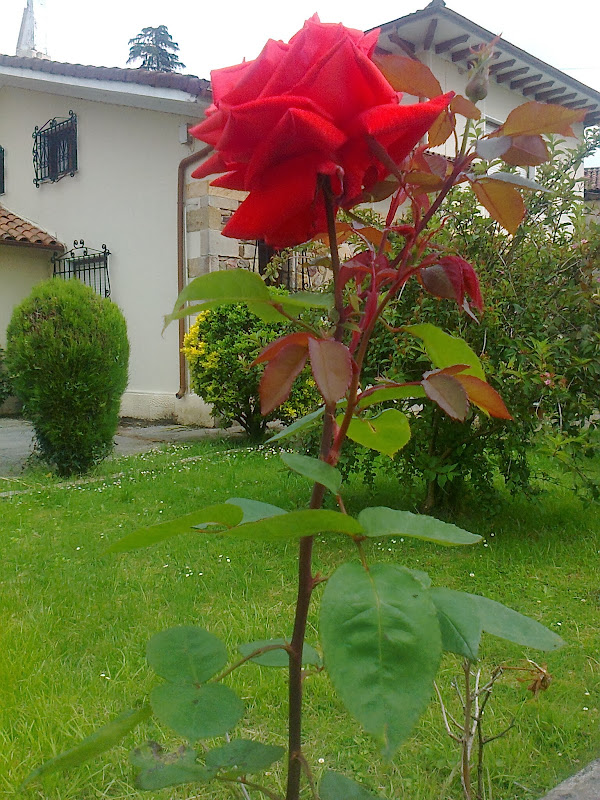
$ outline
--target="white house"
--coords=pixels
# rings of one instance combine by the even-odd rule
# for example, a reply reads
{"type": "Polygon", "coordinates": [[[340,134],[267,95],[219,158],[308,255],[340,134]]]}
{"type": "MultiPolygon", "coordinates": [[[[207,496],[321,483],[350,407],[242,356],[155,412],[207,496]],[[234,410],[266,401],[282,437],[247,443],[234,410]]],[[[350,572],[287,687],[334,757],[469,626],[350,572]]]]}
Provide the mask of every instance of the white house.
{"type": "MultiPolygon", "coordinates": [[[[111,298],[121,307],[127,320],[131,347],[130,381],[122,406],[123,415],[152,419],[167,418],[210,425],[210,409],[188,392],[186,369],[179,351],[184,327],[171,326],[162,334],[162,316],[170,310],[180,288],[193,276],[224,267],[253,267],[258,257],[257,244],[226,239],[219,232],[243,195],[210,187],[207,180],[195,181],[188,176],[208,152],[188,137],[187,127],[199,121],[210,102],[210,83],[192,76],[60,63],[36,56],[0,56],[0,346],[4,341],[11,310],[37,281],[55,272],[75,273],[104,292],[108,275],[111,298]],[[72,246],[83,241],[88,253],[72,246]]],[[[444,89],[464,93],[471,48],[494,39],[494,35],[435,0],[423,10],[381,25],[380,51],[414,55],[428,63],[444,89]]],[[[584,126],[600,122],[600,94],[500,38],[497,43],[490,90],[482,108],[489,125],[501,123],[515,106],[532,99],[587,110],[584,126]]]]}

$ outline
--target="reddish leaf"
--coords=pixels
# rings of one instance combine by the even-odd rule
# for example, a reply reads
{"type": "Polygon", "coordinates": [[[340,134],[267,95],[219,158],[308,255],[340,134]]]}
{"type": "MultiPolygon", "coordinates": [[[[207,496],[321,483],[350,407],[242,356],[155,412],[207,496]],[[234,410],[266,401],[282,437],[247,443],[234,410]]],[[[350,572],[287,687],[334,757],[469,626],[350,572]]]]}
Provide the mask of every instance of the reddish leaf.
{"type": "Polygon", "coordinates": [[[289,396],[294,380],[302,370],[307,360],[308,352],[306,344],[288,343],[282,348],[266,367],[260,382],[259,391],[261,402],[261,414],[267,415],[284,402],[289,396]]]}
{"type": "Polygon", "coordinates": [[[352,376],[352,360],[348,348],[343,344],[332,339],[318,339],[310,338],[308,344],[312,372],[318,387],[324,399],[327,404],[335,403],[344,396],[349,386],[352,376]]]}
{"type": "Polygon", "coordinates": [[[453,112],[472,120],[479,120],[481,117],[481,112],[473,102],[460,95],[456,95],[450,105],[450,110],[453,112]]]}
{"type": "Polygon", "coordinates": [[[546,144],[540,135],[512,136],[512,145],[502,156],[503,161],[508,164],[516,166],[537,166],[542,164],[549,160],[550,156],[546,144]]]}
{"type": "Polygon", "coordinates": [[[509,233],[514,234],[525,216],[525,207],[520,193],[512,186],[506,183],[484,179],[472,183],[473,190],[479,201],[494,219],[502,225],[509,233]]]}
{"type": "Polygon", "coordinates": [[[479,310],[483,310],[483,302],[477,276],[471,264],[460,257],[455,255],[449,255],[441,258],[438,263],[422,269],[418,272],[418,277],[425,289],[431,294],[440,298],[455,300],[460,307],[464,305],[465,295],[471,298],[474,304],[479,310]]]}
{"type": "Polygon", "coordinates": [[[444,180],[440,177],[436,175],[424,172],[416,171],[411,171],[406,176],[406,182],[411,185],[415,185],[421,187],[427,192],[440,190],[444,184],[444,180]]]}
{"type": "Polygon", "coordinates": [[[433,98],[443,94],[440,83],[427,66],[418,60],[403,56],[391,54],[387,55],[376,55],[372,58],[393,88],[399,92],[404,92],[419,97],[433,98]]]}
{"type": "Polygon", "coordinates": [[[424,152],[422,155],[423,162],[427,165],[429,171],[443,178],[447,177],[452,171],[453,165],[449,160],[440,154],[429,152],[424,152]]]}
{"type": "Polygon", "coordinates": [[[568,109],[563,106],[555,104],[548,104],[532,101],[520,105],[510,113],[505,122],[492,136],[499,136],[503,135],[512,136],[547,134],[559,134],[572,137],[575,135],[571,128],[571,124],[583,121],[587,112],[583,110],[568,109]]]}
{"type": "Polygon", "coordinates": [[[285,347],[290,344],[298,344],[306,347],[308,343],[309,333],[303,331],[290,334],[275,340],[265,347],[252,363],[252,367],[257,364],[271,361],[285,347]]]}
{"type": "Polygon", "coordinates": [[[471,402],[492,416],[497,418],[511,420],[512,418],[499,394],[487,383],[473,376],[465,375],[456,375],[456,380],[463,386],[471,402]]]}
{"type": "Polygon", "coordinates": [[[429,130],[428,135],[428,145],[431,147],[439,146],[445,143],[454,130],[454,118],[452,114],[445,110],[435,121],[429,130]]]}
{"type": "Polygon", "coordinates": [[[457,377],[437,371],[425,374],[422,385],[428,397],[436,403],[447,414],[452,418],[461,421],[465,421],[469,407],[469,402],[466,389],[459,382],[457,377]]]}
{"type": "Polygon", "coordinates": [[[368,190],[364,190],[358,197],[357,204],[369,203],[374,203],[382,201],[390,197],[399,187],[398,179],[390,177],[377,183],[368,190]]]}

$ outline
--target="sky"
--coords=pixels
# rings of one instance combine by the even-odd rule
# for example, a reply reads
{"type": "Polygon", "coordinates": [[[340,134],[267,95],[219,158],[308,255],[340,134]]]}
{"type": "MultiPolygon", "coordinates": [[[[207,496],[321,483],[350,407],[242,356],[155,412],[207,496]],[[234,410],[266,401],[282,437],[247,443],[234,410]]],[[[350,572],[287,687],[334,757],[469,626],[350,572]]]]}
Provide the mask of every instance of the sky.
{"type": "MultiPolygon", "coordinates": [[[[268,38],[288,40],[316,10],[324,22],[342,22],[349,27],[368,29],[423,8],[429,0],[256,0],[211,0],[203,2],[188,0],[85,0],[43,0],[45,4],[46,44],[49,56],[57,61],[108,66],[126,66],[130,39],[144,27],[164,24],[180,47],[180,58],[186,65],[186,73],[209,79],[211,69],[230,65],[256,56],[268,38]]],[[[600,2],[596,0],[504,0],[500,3],[481,0],[447,0],[448,7],[600,92],[600,2]]],[[[1,0],[0,53],[14,54],[25,0],[1,0]]]]}

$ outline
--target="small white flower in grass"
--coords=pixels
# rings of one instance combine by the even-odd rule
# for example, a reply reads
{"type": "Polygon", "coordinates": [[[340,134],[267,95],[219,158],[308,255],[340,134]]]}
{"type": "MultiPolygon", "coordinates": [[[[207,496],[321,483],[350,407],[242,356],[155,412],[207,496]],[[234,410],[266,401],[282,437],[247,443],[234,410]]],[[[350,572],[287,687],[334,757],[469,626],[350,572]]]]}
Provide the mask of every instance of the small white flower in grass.
{"type": "Polygon", "coordinates": [[[319,758],[318,761],[319,764],[321,764],[325,763],[325,759],[323,758],[319,758]]]}
{"type": "Polygon", "coordinates": [[[76,550],[80,550],[81,548],[82,547],[78,546],[77,545],[76,550]]]}
{"type": "Polygon", "coordinates": [[[475,577],[475,573],[471,572],[469,574],[470,577],[475,577]]]}
{"type": "Polygon", "coordinates": [[[583,711],[587,711],[590,709],[587,707],[583,707],[583,711]]]}

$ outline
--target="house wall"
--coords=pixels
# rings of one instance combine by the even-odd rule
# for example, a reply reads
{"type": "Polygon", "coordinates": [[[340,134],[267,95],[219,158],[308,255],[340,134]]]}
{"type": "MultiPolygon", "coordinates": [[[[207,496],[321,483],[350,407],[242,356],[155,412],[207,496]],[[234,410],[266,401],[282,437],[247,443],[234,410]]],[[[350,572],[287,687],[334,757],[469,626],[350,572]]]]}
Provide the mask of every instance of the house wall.
{"type": "Polygon", "coordinates": [[[0,142],[5,149],[6,192],[1,202],[15,213],[35,222],[69,247],[77,239],[98,250],[104,242],[111,252],[109,263],[112,298],[122,309],[126,318],[131,346],[130,378],[121,409],[126,417],[173,418],[210,425],[209,408],[196,397],[174,398],[179,386],[178,334],[176,324],[162,332],[163,316],[171,310],[177,294],[176,208],[177,200],[177,167],[182,158],[190,154],[195,145],[180,143],[180,125],[196,122],[195,118],[8,87],[0,88],[0,142]],[[35,126],[41,127],[53,117],[67,117],[70,110],[76,112],[78,128],[78,170],[74,177],[66,176],[56,183],[33,184],[32,135],[35,126]]]}
{"type": "Polygon", "coordinates": [[[4,245],[0,244],[0,347],[6,347],[6,328],[11,318],[14,307],[18,304],[28,295],[35,284],[50,277],[52,273],[51,255],[48,251],[22,246],[4,245]]]}

